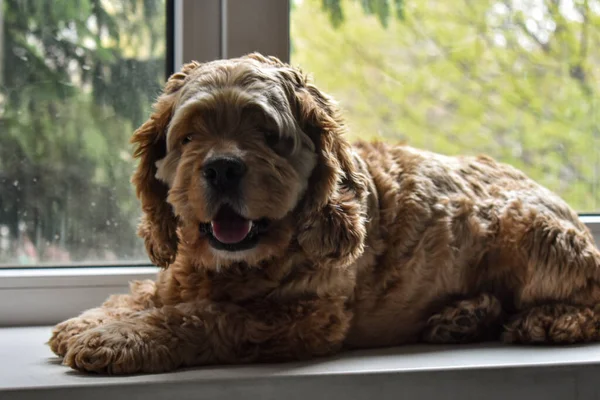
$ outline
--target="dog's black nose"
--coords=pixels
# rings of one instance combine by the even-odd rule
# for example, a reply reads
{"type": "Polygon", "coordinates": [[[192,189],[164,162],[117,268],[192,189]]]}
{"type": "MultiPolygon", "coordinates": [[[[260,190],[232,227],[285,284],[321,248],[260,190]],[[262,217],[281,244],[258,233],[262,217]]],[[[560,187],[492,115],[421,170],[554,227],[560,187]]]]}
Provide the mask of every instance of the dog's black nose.
{"type": "Polygon", "coordinates": [[[203,174],[206,180],[215,188],[219,190],[230,190],[239,186],[241,179],[247,171],[247,168],[244,162],[238,158],[229,156],[225,157],[217,157],[209,159],[204,165],[203,170],[203,174]]]}

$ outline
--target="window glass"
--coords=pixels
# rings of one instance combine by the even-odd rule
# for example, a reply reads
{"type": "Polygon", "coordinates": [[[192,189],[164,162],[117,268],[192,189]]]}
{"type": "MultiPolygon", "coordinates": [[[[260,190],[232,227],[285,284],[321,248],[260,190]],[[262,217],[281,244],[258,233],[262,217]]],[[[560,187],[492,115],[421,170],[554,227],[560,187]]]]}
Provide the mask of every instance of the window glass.
{"type": "Polygon", "coordinates": [[[595,213],[600,211],[600,16],[600,0],[292,0],[291,23],[291,61],[313,75],[318,86],[336,97],[345,111],[351,139],[377,139],[392,142],[405,142],[411,145],[451,155],[484,153],[522,169],[530,176],[561,195],[578,211],[595,213]]]}
{"type": "Polygon", "coordinates": [[[0,0],[0,266],[69,265],[127,263],[147,260],[140,240],[135,233],[140,210],[129,180],[135,166],[128,141],[134,129],[145,119],[165,77],[166,7],[164,0],[0,0]]]}

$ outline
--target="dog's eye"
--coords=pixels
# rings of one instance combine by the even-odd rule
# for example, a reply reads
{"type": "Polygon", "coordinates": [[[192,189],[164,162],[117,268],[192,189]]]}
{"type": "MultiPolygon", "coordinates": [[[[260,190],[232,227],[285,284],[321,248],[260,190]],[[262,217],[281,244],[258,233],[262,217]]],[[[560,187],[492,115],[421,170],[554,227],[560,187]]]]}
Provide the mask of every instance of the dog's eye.
{"type": "Polygon", "coordinates": [[[280,140],[280,136],[278,133],[274,132],[266,132],[265,134],[265,138],[267,145],[273,148],[274,148],[279,144],[280,140]]]}
{"type": "Polygon", "coordinates": [[[181,143],[183,144],[181,145],[185,145],[191,142],[193,138],[193,135],[189,134],[191,135],[188,135],[183,139],[181,143]]]}

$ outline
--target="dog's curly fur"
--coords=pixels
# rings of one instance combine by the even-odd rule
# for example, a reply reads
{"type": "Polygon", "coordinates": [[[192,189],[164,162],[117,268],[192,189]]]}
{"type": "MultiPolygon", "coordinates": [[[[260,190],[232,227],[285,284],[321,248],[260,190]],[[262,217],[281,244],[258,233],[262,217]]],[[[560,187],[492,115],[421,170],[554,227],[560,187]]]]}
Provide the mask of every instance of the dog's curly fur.
{"type": "Polygon", "coordinates": [[[498,338],[517,343],[568,343],[600,340],[600,254],[589,231],[562,200],[515,169],[486,157],[452,158],[404,146],[362,143],[351,146],[344,137],[344,124],[332,99],[320,91],[298,70],[274,58],[253,54],[238,59],[188,64],[170,78],[149,120],[136,131],[132,139],[140,162],[133,178],[144,214],[139,231],[152,261],[163,268],[156,281],[133,282],[130,294],[110,297],[104,305],[57,325],[48,344],[71,368],[112,374],[167,371],[183,366],[292,360],[331,354],[345,348],[388,346],[419,341],[449,343],[498,338]],[[215,249],[199,226],[210,221],[222,204],[220,197],[210,193],[201,173],[205,159],[214,154],[234,154],[248,165],[239,197],[230,201],[237,211],[250,220],[266,218],[272,221],[256,247],[238,252],[215,249]]]}

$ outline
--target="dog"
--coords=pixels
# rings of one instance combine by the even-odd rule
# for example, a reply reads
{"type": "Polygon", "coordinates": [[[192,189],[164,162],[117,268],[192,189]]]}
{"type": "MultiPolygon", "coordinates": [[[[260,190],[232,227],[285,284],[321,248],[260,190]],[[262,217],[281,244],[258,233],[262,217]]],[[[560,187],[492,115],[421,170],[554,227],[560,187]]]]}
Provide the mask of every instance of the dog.
{"type": "Polygon", "coordinates": [[[405,146],[380,143],[350,143],[344,138],[345,124],[334,100],[316,87],[300,70],[273,58],[254,53],[240,58],[188,64],[169,78],[150,118],[134,134],[132,140],[139,163],[132,179],[143,211],[139,232],[152,262],[162,268],[155,281],[132,282],[130,294],[112,296],[102,305],[55,326],[49,345],[66,365],[79,370],[110,374],[157,373],[191,366],[301,360],[333,354],[345,349],[382,347],[413,343],[464,343],[489,340],[528,344],[565,344],[600,340],[600,254],[588,229],[563,200],[516,169],[487,157],[449,157],[405,146]]]}

